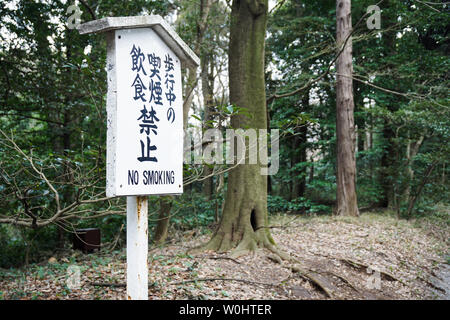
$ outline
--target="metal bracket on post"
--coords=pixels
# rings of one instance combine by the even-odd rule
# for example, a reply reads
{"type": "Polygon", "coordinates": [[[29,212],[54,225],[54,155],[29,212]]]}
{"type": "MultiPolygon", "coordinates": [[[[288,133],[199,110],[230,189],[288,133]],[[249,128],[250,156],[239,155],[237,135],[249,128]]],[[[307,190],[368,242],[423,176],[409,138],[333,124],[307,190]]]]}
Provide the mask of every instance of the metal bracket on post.
{"type": "Polygon", "coordinates": [[[148,300],[148,220],[148,198],[145,196],[127,196],[127,226],[126,230],[127,236],[127,300],[148,300]]]}

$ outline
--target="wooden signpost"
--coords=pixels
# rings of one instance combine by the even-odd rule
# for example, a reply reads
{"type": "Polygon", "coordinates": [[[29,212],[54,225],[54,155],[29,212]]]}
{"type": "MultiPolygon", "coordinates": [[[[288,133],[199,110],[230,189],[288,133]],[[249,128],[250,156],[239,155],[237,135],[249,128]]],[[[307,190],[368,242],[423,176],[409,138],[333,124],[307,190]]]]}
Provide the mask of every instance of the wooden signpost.
{"type": "Polygon", "coordinates": [[[183,193],[183,124],[181,68],[187,66],[199,66],[199,59],[163,19],[159,15],[129,17],[109,17],[79,25],[77,29],[82,34],[105,32],[107,40],[107,80],[108,84],[107,103],[107,178],[106,193],[108,197],[127,196],[127,299],[148,300],[148,267],[147,263],[148,247],[148,206],[147,195],[179,194],[183,193]]]}

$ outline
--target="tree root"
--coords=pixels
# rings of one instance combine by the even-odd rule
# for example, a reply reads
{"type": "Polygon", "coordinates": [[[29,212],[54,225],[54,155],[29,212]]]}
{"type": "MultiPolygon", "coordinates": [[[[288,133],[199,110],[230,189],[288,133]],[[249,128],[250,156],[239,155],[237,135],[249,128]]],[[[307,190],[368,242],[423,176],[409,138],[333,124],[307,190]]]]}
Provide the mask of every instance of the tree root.
{"type": "Polygon", "coordinates": [[[171,282],[166,284],[169,285],[183,285],[189,283],[201,282],[214,281],[228,281],[241,282],[249,284],[274,287],[278,287],[281,285],[279,284],[274,284],[261,282],[253,281],[245,279],[229,278],[199,278],[197,279],[193,279],[175,282],[171,282]]]}
{"type": "Polygon", "coordinates": [[[277,255],[270,255],[266,257],[268,258],[268,259],[276,263],[282,264],[282,259],[277,255]]]}
{"type": "MultiPolygon", "coordinates": [[[[316,276],[318,274],[310,270],[305,269],[297,265],[292,265],[288,267],[292,272],[298,274],[300,277],[309,282],[325,294],[328,298],[333,298],[334,290],[328,288],[326,284],[316,276]]],[[[268,256],[268,258],[277,263],[282,264],[282,259],[293,263],[301,264],[298,260],[292,257],[288,254],[278,249],[271,245],[265,247],[276,256],[268,256]]]]}
{"type": "MultiPolygon", "coordinates": [[[[369,267],[371,270],[371,267],[367,265],[357,261],[346,258],[344,258],[338,259],[348,265],[357,269],[366,269],[366,271],[369,267]]],[[[398,279],[391,274],[388,273],[384,271],[378,270],[376,271],[379,271],[382,278],[383,279],[389,281],[397,281],[403,284],[405,283],[399,279],[398,279]]]]}
{"type": "Polygon", "coordinates": [[[232,261],[237,264],[240,264],[240,262],[233,258],[225,256],[209,256],[206,258],[210,259],[217,260],[221,259],[228,260],[232,261]]]}
{"type": "MultiPolygon", "coordinates": [[[[289,261],[295,263],[300,263],[300,262],[291,256],[289,254],[278,249],[273,245],[271,244],[266,244],[265,247],[267,249],[278,257],[283,260],[289,261]]],[[[277,261],[275,262],[282,263],[278,261],[277,261]]],[[[275,259],[277,258],[271,257],[275,259]]]]}
{"type": "Polygon", "coordinates": [[[334,294],[334,290],[331,289],[326,286],[324,282],[320,280],[317,276],[312,273],[305,270],[300,270],[296,269],[298,270],[297,272],[302,278],[311,283],[323,292],[327,297],[332,298],[333,298],[334,294]]]}
{"type": "Polygon", "coordinates": [[[429,286],[445,294],[446,292],[446,290],[436,285],[430,281],[424,278],[425,277],[418,276],[417,278],[423,281],[429,286]]]}
{"type": "Polygon", "coordinates": [[[106,287],[114,287],[118,288],[121,287],[126,287],[126,284],[124,283],[105,283],[93,282],[89,284],[93,285],[91,286],[106,287]]]}
{"type": "MultiPolygon", "coordinates": [[[[181,281],[171,282],[170,282],[165,285],[182,285],[190,283],[200,282],[217,281],[227,281],[242,282],[248,284],[265,286],[274,287],[279,287],[280,285],[281,284],[276,284],[261,282],[253,281],[245,279],[231,278],[199,278],[197,279],[193,279],[181,281]]],[[[105,283],[94,282],[90,283],[92,286],[105,287],[114,287],[118,288],[122,287],[126,287],[126,283],[105,283]]],[[[153,286],[153,284],[149,284],[149,288],[153,286]]]]}
{"type": "MultiPolygon", "coordinates": [[[[253,251],[260,247],[265,248],[274,254],[274,255],[267,257],[277,263],[282,264],[282,260],[300,264],[300,262],[294,258],[289,255],[289,254],[278,249],[267,239],[259,243],[259,247],[256,243],[256,241],[253,245],[247,241],[243,240],[236,248],[231,251],[229,258],[235,260],[235,258],[244,255],[253,251]]],[[[304,269],[298,266],[291,266],[290,269],[293,273],[297,273],[301,277],[312,284],[322,292],[329,298],[333,298],[333,290],[328,287],[324,282],[319,279],[317,273],[315,275],[312,271],[304,269]]],[[[196,252],[204,250],[213,249],[210,245],[212,243],[208,243],[202,246],[193,248],[189,252],[196,252]]],[[[194,280],[187,280],[190,282],[194,282],[194,280]]]]}
{"type": "MultiPolygon", "coordinates": [[[[292,263],[301,265],[300,261],[294,258],[287,253],[282,251],[275,247],[274,243],[270,239],[263,236],[262,238],[244,237],[236,247],[229,253],[229,258],[234,260],[236,258],[254,251],[258,248],[264,248],[270,251],[273,255],[268,257],[275,262],[282,264],[283,259],[292,263]]],[[[288,267],[292,272],[297,274],[302,278],[310,283],[329,298],[334,298],[334,290],[331,288],[321,279],[319,274],[311,270],[306,269],[296,265],[288,267]]],[[[225,251],[228,245],[223,238],[218,241],[213,238],[207,244],[190,249],[189,252],[192,253],[199,252],[205,250],[225,251]]],[[[190,282],[194,282],[196,280],[187,280],[190,282]]]]}
{"type": "Polygon", "coordinates": [[[360,290],[353,285],[348,279],[343,276],[336,273],[332,271],[328,270],[324,272],[326,272],[327,273],[338,278],[345,283],[354,290],[359,293],[360,293],[360,290]]]}

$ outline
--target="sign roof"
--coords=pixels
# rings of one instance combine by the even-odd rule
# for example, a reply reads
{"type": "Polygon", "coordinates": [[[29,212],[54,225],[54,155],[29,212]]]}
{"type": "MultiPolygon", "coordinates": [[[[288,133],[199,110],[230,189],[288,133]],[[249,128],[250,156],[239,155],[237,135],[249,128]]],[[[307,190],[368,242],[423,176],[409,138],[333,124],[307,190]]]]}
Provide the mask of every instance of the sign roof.
{"type": "Polygon", "coordinates": [[[161,16],[157,15],[144,15],[142,16],[116,17],[108,17],[84,23],[78,26],[77,29],[81,34],[98,33],[119,29],[142,28],[151,27],[174,53],[181,59],[182,63],[193,68],[199,66],[200,62],[199,58],[196,55],[161,16]]]}

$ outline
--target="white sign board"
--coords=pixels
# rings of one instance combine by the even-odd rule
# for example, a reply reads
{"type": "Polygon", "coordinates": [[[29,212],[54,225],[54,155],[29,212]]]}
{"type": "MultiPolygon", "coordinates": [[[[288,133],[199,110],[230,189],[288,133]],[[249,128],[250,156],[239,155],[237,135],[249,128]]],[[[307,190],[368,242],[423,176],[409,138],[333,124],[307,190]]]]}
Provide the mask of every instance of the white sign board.
{"type": "Polygon", "coordinates": [[[107,196],[171,194],[179,194],[183,192],[183,125],[181,67],[180,59],[151,28],[136,28],[114,30],[114,57],[114,65],[109,59],[108,72],[108,81],[115,81],[115,95],[108,96],[108,104],[111,104],[110,96],[115,96],[115,106],[108,106],[107,196]],[[110,76],[111,71],[116,74],[110,76]]]}

